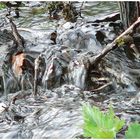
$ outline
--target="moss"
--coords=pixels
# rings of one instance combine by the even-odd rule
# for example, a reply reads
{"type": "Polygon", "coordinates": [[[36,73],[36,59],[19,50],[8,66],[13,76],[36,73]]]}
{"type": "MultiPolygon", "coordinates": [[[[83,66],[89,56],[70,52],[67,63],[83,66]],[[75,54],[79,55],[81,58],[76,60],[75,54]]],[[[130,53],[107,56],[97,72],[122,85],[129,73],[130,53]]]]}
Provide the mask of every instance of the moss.
{"type": "Polygon", "coordinates": [[[119,47],[123,46],[125,43],[124,38],[122,36],[121,38],[116,41],[118,42],[116,42],[119,47]]]}
{"type": "Polygon", "coordinates": [[[34,8],[31,10],[31,14],[35,15],[39,14],[43,14],[44,13],[47,11],[46,8],[34,8]]]}
{"type": "Polygon", "coordinates": [[[6,5],[4,3],[0,2],[0,10],[6,8],[6,5]]]}
{"type": "Polygon", "coordinates": [[[124,45],[127,45],[128,46],[134,43],[133,39],[130,35],[126,35],[117,40],[117,45],[120,47],[124,45]]]}

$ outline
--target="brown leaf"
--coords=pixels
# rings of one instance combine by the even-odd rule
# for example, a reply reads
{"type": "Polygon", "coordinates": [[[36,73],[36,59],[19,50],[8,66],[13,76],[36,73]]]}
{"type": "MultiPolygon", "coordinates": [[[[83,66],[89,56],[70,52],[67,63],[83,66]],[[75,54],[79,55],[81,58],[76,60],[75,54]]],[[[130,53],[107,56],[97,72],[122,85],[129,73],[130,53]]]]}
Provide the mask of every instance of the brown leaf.
{"type": "Polygon", "coordinates": [[[22,75],[22,68],[25,57],[25,54],[24,53],[20,53],[20,54],[13,56],[12,57],[12,69],[14,73],[17,77],[21,75],[22,75]]]}

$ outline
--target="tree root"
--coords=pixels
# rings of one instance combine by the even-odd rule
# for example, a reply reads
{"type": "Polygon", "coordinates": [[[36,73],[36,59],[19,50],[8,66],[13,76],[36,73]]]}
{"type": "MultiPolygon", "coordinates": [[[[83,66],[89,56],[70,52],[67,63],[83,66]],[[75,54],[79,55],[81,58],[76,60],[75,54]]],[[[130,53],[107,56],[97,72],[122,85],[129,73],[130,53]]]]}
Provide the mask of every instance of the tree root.
{"type": "Polygon", "coordinates": [[[108,86],[112,84],[112,82],[109,82],[104,85],[96,89],[90,90],[93,92],[94,92],[102,90],[108,86]]]}

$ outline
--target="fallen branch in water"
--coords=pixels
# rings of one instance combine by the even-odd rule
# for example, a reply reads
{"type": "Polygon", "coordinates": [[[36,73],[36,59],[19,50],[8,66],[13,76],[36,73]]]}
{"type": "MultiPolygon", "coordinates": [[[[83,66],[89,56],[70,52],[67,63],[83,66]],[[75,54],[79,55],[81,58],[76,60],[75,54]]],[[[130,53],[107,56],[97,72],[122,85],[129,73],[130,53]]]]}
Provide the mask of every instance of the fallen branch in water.
{"type": "Polygon", "coordinates": [[[82,12],[81,13],[82,9],[83,5],[84,5],[85,1],[83,1],[80,7],[79,14],[80,17],[83,18],[81,14],[82,12]]]}
{"type": "Polygon", "coordinates": [[[37,93],[38,80],[39,68],[42,61],[43,56],[42,55],[41,53],[35,60],[34,63],[34,82],[33,86],[34,84],[33,89],[33,95],[36,95],[37,93]]]}
{"type": "Polygon", "coordinates": [[[96,64],[98,64],[106,54],[108,54],[111,50],[115,49],[117,44],[117,40],[118,40],[125,35],[128,35],[126,34],[130,33],[131,29],[132,31],[136,25],[140,23],[140,17],[136,20],[138,21],[136,21],[126,30],[120,35],[110,44],[108,44],[106,48],[103,49],[101,53],[96,56],[95,56],[91,58],[89,58],[91,64],[96,66],[96,64]]]}
{"type": "Polygon", "coordinates": [[[109,82],[104,85],[98,88],[91,90],[93,92],[101,91],[102,90],[108,86],[112,84],[112,82],[109,82]]]}
{"type": "Polygon", "coordinates": [[[16,26],[12,20],[12,18],[7,16],[8,19],[10,23],[12,31],[12,33],[15,39],[16,45],[17,43],[17,48],[21,47],[23,50],[25,41],[24,39],[19,33],[16,26]]]}

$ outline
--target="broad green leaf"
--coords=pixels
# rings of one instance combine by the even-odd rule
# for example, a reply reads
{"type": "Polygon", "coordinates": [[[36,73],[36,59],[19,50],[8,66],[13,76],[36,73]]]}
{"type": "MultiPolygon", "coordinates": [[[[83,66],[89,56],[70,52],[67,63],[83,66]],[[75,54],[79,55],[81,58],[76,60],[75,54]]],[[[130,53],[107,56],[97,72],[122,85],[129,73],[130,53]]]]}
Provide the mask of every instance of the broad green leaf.
{"type": "Polygon", "coordinates": [[[83,104],[82,111],[84,121],[83,128],[84,135],[85,137],[98,138],[114,138],[116,137],[116,133],[122,128],[125,122],[123,121],[125,120],[120,120],[115,114],[113,110],[114,109],[110,107],[108,112],[106,113],[101,112],[99,108],[94,106],[92,107],[88,104],[83,104]]]}
{"type": "Polygon", "coordinates": [[[128,129],[125,134],[125,138],[130,139],[139,139],[140,137],[140,124],[136,122],[131,124],[130,125],[128,128],[128,129]]]}

